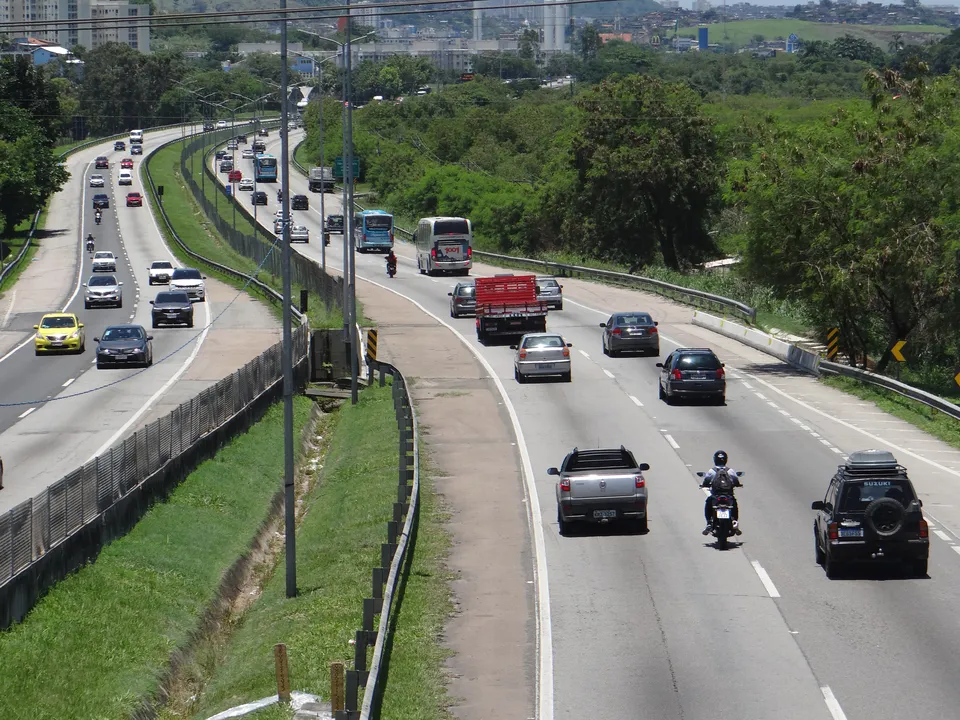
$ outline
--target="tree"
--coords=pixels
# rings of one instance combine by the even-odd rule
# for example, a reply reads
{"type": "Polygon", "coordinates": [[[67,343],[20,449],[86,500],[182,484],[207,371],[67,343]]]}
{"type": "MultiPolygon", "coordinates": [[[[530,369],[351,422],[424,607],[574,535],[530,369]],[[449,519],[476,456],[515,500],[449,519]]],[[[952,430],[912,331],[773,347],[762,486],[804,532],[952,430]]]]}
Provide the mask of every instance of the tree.
{"type": "Polygon", "coordinates": [[[867,83],[873,107],[860,113],[842,111],[822,126],[797,130],[760,130],[758,151],[752,160],[735,167],[732,188],[741,199],[747,218],[747,245],[744,255],[748,272],[784,298],[804,298],[826,326],[838,326],[852,356],[876,352],[885,353],[878,370],[882,371],[890,358],[885,351],[897,340],[910,338],[916,352],[942,353],[944,347],[955,347],[957,333],[958,253],[960,249],[960,208],[954,198],[960,197],[960,139],[953,130],[959,120],[960,79],[950,76],[927,86],[923,78],[907,81],[894,71],[870,72],[867,83]],[[946,326],[952,333],[936,335],[946,326]]]}
{"type": "Polygon", "coordinates": [[[556,199],[568,209],[553,206],[547,213],[563,213],[569,235],[597,256],[638,264],[650,264],[659,259],[670,268],[681,269],[710,255],[716,250],[704,227],[719,181],[719,164],[711,122],[702,115],[697,95],[683,84],[667,84],[647,76],[634,75],[602,83],[577,101],[579,111],[566,164],[574,172],[572,196],[556,199]]]}
{"type": "Polygon", "coordinates": [[[876,64],[882,63],[884,59],[883,51],[871,42],[846,34],[836,39],[831,45],[832,54],[836,57],[852,60],[856,60],[876,64]]]}
{"type": "Polygon", "coordinates": [[[40,127],[42,138],[51,148],[59,137],[59,129],[62,119],[58,87],[51,82],[42,69],[35,66],[24,56],[13,58],[4,58],[0,66],[0,100],[26,111],[40,127]]]}
{"type": "Polygon", "coordinates": [[[519,57],[526,60],[534,60],[539,56],[540,38],[538,30],[529,28],[522,31],[519,38],[518,47],[519,45],[518,53],[519,57]]]}
{"type": "Polygon", "coordinates": [[[398,69],[395,66],[385,65],[380,68],[378,75],[378,82],[380,87],[386,96],[392,98],[400,94],[401,86],[401,81],[398,69]]]}
{"type": "Polygon", "coordinates": [[[599,51],[603,44],[599,31],[595,25],[591,23],[584,26],[580,31],[577,44],[581,59],[585,62],[592,60],[597,57],[599,51]]]}

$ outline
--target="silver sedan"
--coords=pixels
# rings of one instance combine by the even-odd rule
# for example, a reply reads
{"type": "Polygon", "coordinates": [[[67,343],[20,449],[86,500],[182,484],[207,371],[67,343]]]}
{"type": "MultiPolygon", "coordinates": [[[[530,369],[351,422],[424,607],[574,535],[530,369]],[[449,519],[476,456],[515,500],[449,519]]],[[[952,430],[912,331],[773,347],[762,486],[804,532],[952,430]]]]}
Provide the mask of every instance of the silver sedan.
{"type": "Polygon", "coordinates": [[[518,383],[526,382],[529,377],[558,376],[565,382],[570,382],[572,378],[570,348],[573,343],[567,343],[561,335],[553,333],[531,333],[523,336],[517,345],[509,346],[516,351],[514,362],[514,376],[518,383]]]}

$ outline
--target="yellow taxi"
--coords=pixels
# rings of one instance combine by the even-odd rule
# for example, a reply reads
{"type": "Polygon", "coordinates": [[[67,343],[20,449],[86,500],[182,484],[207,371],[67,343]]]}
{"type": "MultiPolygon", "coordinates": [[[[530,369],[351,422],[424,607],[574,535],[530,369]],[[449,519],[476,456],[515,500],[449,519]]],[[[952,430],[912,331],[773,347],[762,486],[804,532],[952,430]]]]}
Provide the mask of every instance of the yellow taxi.
{"type": "Polygon", "coordinates": [[[38,325],[32,326],[36,332],[34,340],[36,355],[54,352],[70,352],[83,353],[85,349],[85,337],[84,324],[80,322],[76,314],[70,313],[51,313],[43,316],[38,325]]]}

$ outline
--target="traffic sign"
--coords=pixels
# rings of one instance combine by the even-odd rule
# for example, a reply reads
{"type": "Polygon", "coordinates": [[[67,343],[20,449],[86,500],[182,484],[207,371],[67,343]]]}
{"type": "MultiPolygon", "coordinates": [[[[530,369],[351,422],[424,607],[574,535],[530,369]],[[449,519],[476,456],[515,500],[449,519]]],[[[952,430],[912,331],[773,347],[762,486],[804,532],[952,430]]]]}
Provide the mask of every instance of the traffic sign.
{"type": "MultiPolygon", "coordinates": [[[[333,172],[334,177],[342,179],[344,175],[344,163],[342,155],[335,158],[333,172]]],[[[354,156],[352,165],[353,169],[353,176],[355,180],[360,176],[360,165],[358,157],[354,156]]]]}
{"type": "Polygon", "coordinates": [[[839,337],[840,329],[835,327],[829,329],[827,333],[827,359],[831,361],[835,360],[839,350],[839,337]]]}
{"type": "Polygon", "coordinates": [[[954,379],[958,386],[960,386],[960,372],[958,372],[954,377],[954,379]]]}
{"type": "Polygon", "coordinates": [[[905,362],[905,358],[901,352],[903,348],[906,344],[906,340],[900,340],[892,347],[891,352],[895,360],[899,362],[905,362]]]}

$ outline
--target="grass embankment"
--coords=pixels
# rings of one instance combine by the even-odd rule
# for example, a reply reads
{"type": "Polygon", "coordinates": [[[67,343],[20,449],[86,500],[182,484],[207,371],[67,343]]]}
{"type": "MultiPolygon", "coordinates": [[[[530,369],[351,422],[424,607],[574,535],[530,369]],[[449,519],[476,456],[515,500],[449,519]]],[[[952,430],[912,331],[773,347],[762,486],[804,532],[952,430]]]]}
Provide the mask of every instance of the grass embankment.
{"type": "MultiPolygon", "coordinates": [[[[805,41],[822,41],[831,42],[847,34],[866,40],[878,46],[886,52],[893,35],[934,34],[946,36],[950,32],[950,28],[932,25],[868,25],[814,22],[784,18],[735,21],[707,25],[709,42],[742,46],[752,44],[754,36],[762,36],[765,40],[786,39],[793,33],[805,41]]],[[[686,27],[679,30],[680,35],[686,37],[697,37],[698,27],[686,27]]],[[[672,35],[672,29],[665,34],[672,35]]]]}
{"type": "MultiPolygon", "coordinates": [[[[276,570],[266,582],[261,595],[247,611],[231,639],[209,662],[216,670],[203,687],[185,689],[184,698],[196,693],[196,701],[172,708],[163,717],[202,717],[276,692],[272,646],[279,641],[287,644],[292,688],[329,697],[329,664],[339,660],[351,667],[353,652],[352,640],[362,621],[362,599],[370,595],[371,569],[379,563],[380,545],[386,538],[386,521],[391,518],[397,483],[397,432],[390,386],[364,389],[356,406],[343,405],[329,441],[326,463],[319,479],[304,500],[304,516],[297,533],[298,598],[285,598],[285,558],[278,558],[276,570]]],[[[441,657],[437,642],[448,590],[439,566],[445,545],[434,496],[425,490],[413,569],[403,600],[387,694],[391,711],[383,717],[438,718],[442,694],[441,657]]],[[[276,708],[262,717],[289,717],[276,708]]]]}
{"type": "MultiPolygon", "coordinates": [[[[0,257],[2,261],[0,268],[4,268],[17,257],[27,240],[30,232],[32,217],[18,224],[13,234],[7,238],[0,239],[0,257]]],[[[35,237],[21,262],[0,283],[0,292],[8,290],[14,286],[20,276],[29,265],[38,250],[39,240],[35,237]]],[[[45,226],[47,214],[47,208],[41,211],[37,224],[37,231],[42,230],[45,226]]]]}
{"type": "MultiPolygon", "coordinates": [[[[149,156],[150,171],[156,185],[163,185],[165,189],[163,203],[172,224],[178,235],[191,250],[218,263],[248,274],[256,272],[258,267],[253,260],[235,251],[219,234],[200,208],[180,174],[181,143],[175,143],[149,156]]],[[[342,313],[333,305],[329,312],[320,298],[311,297],[308,307],[308,317],[312,329],[342,327],[342,313]]],[[[282,279],[262,269],[256,277],[278,291],[282,291],[282,279]]],[[[220,273],[211,267],[206,271],[233,287],[243,288],[244,282],[220,273]]],[[[168,237],[168,244],[182,262],[193,265],[197,262],[185,254],[172,238],[168,237]]],[[[237,228],[250,235],[254,234],[252,226],[241,213],[237,213],[237,228]]],[[[232,209],[221,195],[218,201],[223,205],[222,216],[233,219],[232,209]]],[[[212,202],[216,194],[211,181],[206,186],[206,195],[212,202]]],[[[195,165],[197,177],[201,171],[200,157],[198,152],[195,165]]],[[[300,288],[296,284],[293,288],[294,302],[299,298],[300,288]]],[[[160,218],[157,223],[166,236],[167,230],[160,218]]],[[[279,316],[280,308],[271,300],[270,305],[279,316]]],[[[251,293],[260,296],[253,285],[247,287],[251,293]]],[[[143,182],[146,191],[150,192],[149,183],[143,182]]]]}
{"type": "Polygon", "coordinates": [[[921,430],[960,450],[960,422],[937,410],[885,389],[867,385],[851,378],[833,376],[821,378],[824,384],[843,391],[865,400],[873,402],[882,410],[914,425],[921,430]]]}
{"type": "MultiPolygon", "coordinates": [[[[37,605],[23,623],[0,635],[0,676],[4,689],[2,717],[14,718],[57,718],[61,720],[129,717],[142,698],[153,695],[174,651],[185,646],[197,629],[201,616],[215,597],[224,572],[246,551],[283,480],[282,405],[276,404],[262,420],[189,475],[165,503],[155,505],[128,535],[104,548],[97,561],[62,581],[37,605]]],[[[295,421],[298,433],[308,418],[312,403],[305,398],[295,399],[295,421]]]]}

